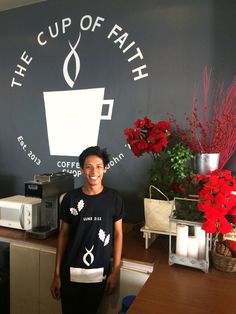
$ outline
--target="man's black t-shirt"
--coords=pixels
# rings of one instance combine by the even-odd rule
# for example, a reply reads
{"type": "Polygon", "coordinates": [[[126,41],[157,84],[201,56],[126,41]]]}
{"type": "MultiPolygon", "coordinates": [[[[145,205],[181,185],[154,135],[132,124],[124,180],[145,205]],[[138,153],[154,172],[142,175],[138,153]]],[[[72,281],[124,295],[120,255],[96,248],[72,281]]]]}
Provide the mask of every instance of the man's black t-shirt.
{"type": "Polygon", "coordinates": [[[109,272],[110,259],[112,255],[113,243],[114,222],[122,218],[123,212],[123,203],[122,199],[116,191],[112,189],[104,187],[101,193],[94,195],[87,195],[83,193],[82,188],[79,188],[71,192],[67,193],[63,199],[61,206],[61,219],[71,225],[68,243],[64,256],[62,264],[62,279],[66,281],[93,283],[91,282],[101,282],[105,279],[109,272]]]}

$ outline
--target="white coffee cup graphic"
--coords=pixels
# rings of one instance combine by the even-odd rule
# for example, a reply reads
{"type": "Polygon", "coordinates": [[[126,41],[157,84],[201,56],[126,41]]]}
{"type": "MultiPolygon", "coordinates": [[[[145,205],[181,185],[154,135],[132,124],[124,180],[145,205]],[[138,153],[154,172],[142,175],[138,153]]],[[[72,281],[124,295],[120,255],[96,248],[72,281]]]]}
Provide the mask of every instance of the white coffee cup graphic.
{"type": "Polygon", "coordinates": [[[84,149],[90,146],[97,146],[101,119],[102,120],[111,120],[114,100],[112,99],[104,100],[105,88],[82,89],[77,90],[55,91],[51,91],[43,92],[46,118],[50,155],[71,156],[79,156],[84,149]]]}

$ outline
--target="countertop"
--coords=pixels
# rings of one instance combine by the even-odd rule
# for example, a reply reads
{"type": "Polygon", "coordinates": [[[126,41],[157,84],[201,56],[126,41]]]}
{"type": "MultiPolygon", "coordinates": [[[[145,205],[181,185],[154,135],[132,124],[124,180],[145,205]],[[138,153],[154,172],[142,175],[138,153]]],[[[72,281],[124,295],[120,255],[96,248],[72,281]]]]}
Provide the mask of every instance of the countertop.
{"type": "MultiPolygon", "coordinates": [[[[168,263],[168,236],[161,236],[146,250],[148,254],[152,252],[156,252],[156,258],[154,270],[134,301],[127,313],[128,314],[183,314],[187,313],[196,314],[236,314],[235,298],[236,290],[236,273],[223,272],[216,270],[212,264],[210,264],[209,273],[204,273],[203,271],[190,267],[175,264],[170,267],[168,263]]],[[[136,241],[140,241],[139,236],[138,234],[136,241]]]]}
{"type": "MultiPolygon", "coordinates": [[[[236,287],[236,273],[230,273],[218,271],[212,265],[208,273],[204,273],[203,271],[189,267],[175,264],[171,266],[168,265],[168,236],[159,236],[149,249],[144,249],[144,240],[141,232],[137,229],[124,233],[123,259],[134,261],[141,263],[153,265],[154,269],[149,278],[137,296],[127,313],[130,314],[182,314],[188,313],[195,314],[232,314],[236,313],[235,299],[236,287]]],[[[0,227],[0,240],[9,241],[18,241],[32,245],[56,248],[57,237],[56,235],[44,240],[38,240],[29,238],[23,231],[0,227]]]]}

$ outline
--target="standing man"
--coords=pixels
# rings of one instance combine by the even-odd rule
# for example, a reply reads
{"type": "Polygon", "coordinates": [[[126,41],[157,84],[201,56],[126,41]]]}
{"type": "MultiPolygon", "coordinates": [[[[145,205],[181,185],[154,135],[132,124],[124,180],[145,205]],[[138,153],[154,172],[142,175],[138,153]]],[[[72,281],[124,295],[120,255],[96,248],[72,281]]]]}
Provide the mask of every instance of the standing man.
{"type": "Polygon", "coordinates": [[[84,184],[79,188],[67,193],[63,199],[61,206],[61,218],[62,222],[58,240],[54,278],[52,283],[51,290],[53,297],[57,299],[61,298],[62,310],[63,314],[95,314],[98,308],[104,293],[112,294],[119,281],[122,246],[122,227],[123,201],[119,195],[115,190],[103,186],[102,182],[103,176],[106,172],[106,167],[109,162],[109,157],[105,149],[96,146],[85,149],[79,157],[80,167],[84,180],[84,184]],[[111,265],[111,258],[113,255],[113,265],[111,265]]]}

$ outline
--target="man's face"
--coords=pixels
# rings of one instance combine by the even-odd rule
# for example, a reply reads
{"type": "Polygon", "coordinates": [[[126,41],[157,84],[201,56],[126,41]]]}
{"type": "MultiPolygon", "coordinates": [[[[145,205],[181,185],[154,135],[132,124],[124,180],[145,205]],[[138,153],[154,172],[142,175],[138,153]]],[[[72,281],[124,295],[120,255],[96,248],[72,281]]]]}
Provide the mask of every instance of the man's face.
{"type": "Polygon", "coordinates": [[[103,176],[106,171],[106,168],[104,167],[103,160],[97,156],[93,155],[92,155],[90,156],[89,156],[85,159],[84,166],[81,170],[85,179],[86,183],[92,186],[101,185],[102,183],[103,176]]]}

